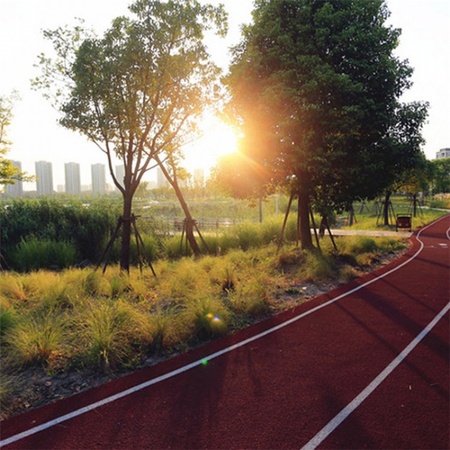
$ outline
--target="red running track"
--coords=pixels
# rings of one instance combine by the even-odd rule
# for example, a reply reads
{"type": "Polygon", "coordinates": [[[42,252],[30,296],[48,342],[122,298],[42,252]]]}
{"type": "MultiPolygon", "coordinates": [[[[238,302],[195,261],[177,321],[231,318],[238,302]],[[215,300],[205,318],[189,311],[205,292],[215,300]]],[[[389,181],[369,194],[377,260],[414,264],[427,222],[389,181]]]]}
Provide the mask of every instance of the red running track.
{"type": "Polygon", "coordinates": [[[29,412],[1,423],[1,445],[8,448],[35,449],[133,449],[180,448],[243,449],[320,448],[349,449],[449,449],[449,321],[450,215],[415,234],[412,249],[393,264],[276,317],[168,361],[59,402],[29,412]]]}

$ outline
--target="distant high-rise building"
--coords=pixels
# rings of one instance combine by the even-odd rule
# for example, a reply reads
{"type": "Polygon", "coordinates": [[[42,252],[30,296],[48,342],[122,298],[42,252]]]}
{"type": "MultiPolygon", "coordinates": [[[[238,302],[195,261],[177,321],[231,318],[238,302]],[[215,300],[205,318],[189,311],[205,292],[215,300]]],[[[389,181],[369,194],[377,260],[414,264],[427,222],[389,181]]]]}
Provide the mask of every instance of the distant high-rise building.
{"type": "Polygon", "coordinates": [[[444,148],[436,152],[436,159],[439,159],[450,158],[450,148],[444,148]]]}
{"type": "Polygon", "coordinates": [[[204,187],[205,180],[204,169],[200,168],[194,170],[194,186],[198,188],[204,187]]]}
{"type": "Polygon", "coordinates": [[[92,192],[97,195],[101,195],[106,193],[106,184],[105,169],[105,165],[101,164],[91,164],[92,186],[92,192]]]}
{"type": "Polygon", "coordinates": [[[157,187],[159,188],[168,187],[169,185],[169,184],[163,172],[159,166],[157,169],[157,187]]]}
{"type": "MultiPolygon", "coordinates": [[[[18,197],[22,196],[23,192],[23,184],[21,180],[14,180],[14,184],[8,184],[7,183],[5,192],[8,196],[13,197],[18,197]]],[[[11,161],[14,167],[15,167],[20,171],[22,171],[22,167],[21,162],[17,161],[11,161]]]]}
{"type": "Polygon", "coordinates": [[[36,179],[37,193],[39,196],[44,195],[53,195],[53,184],[52,163],[44,161],[39,161],[35,163],[36,179]]]}
{"type": "Polygon", "coordinates": [[[65,192],[72,195],[79,195],[81,192],[80,169],[80,164],[72,162],[70,163],[65,163],[65,192]]]}
{"type": "Polygon", "coordinates": [[[115,175],[117,180],[122,187],[124,186],[125,169],[123,164],[121,165],[119,165],[115,166],[115,175]]]}

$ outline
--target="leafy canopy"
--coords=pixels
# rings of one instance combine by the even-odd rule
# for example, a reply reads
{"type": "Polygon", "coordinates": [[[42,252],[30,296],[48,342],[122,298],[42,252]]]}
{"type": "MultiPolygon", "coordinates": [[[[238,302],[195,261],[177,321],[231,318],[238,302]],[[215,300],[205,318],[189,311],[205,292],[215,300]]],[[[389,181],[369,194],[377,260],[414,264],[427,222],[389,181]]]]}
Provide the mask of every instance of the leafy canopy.
{"type": "Polygon", "coordinates": [[[374,196],[383,187],[391,183],[393,174],[408,158],[407,145],[414,147],[413,153],[417,153],[421,126],[424,119],[424,105],[406,106],[400,104],[399,97],[410,85],[411,69],[407,61],[400,60],[392,54],[397,45],[400,31],[386,25],[389,13],[383,0],[342,0],[338,2],[323,0],[256,0],[252,24],[245,27],[242,41],[233,51],[234,57],[229,76],[225,80],[231,92],[230,110],[242,125],[246,136],[245,153],[266,171],[266,184],[281,184],[292,190],[306,190],[310,199],[318,204],[341,207],[357,198],[374,196]],[[407,130],[414,132],[415,141],[403,139],[407,130]]]}
{"type": "Polygon", "coordinates": [[[226,17],[222,8],[203,5],[194,0],[162,1],[138,0],[129,7],[133,17],[119,17],[114,20],[110,29],[100,39],[79,26],[71,30],[61,28],[45,32],[45,36],[52,41],[56,55],[54,60],[41,55],[42,76],[35,81],[35,86],[43,89],[63,113],[61,124],[85,135],[106,153],[111,167],[111,155],[116,155],[124,162],[126,180],[114,180],[121,191],[134,192],[152,160],[157,155],[163,159],[169,156],[176,157],[182,144],[195,129],[195,119],[205,107],[214,102],[216,98],[219,70],[210,60],[203,39],[206,30],[215,29],[220,35],[226,32],[226,17]]]}

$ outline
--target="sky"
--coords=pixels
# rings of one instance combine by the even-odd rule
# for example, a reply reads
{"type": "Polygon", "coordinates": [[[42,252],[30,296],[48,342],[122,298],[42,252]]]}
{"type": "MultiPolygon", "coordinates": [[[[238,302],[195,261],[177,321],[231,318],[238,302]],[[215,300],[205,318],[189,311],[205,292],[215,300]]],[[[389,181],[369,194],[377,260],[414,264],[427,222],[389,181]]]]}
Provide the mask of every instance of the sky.
{"type": "MultiPolygon", "coordinates": [[[[45,160],[53,163],[54,185],[64,184],[64,162],[78,162],[81,166],[82,184],[90,184],[90,165],[94,163],[106,163],[104,154],[93,144],[77,133],[65,129],[57,124],[58,114],[43,97],[41,93],[30,90],[30,80],[40,73],[34,66],[40,53],[52,54],[50,45],[42,36],[42,29],[54,29],[60,26],[75,24],[75,18],[83,18],[87,26],[92,27],[100,34],[108,28],[113,18],[127,14],[131,0],[0,0],[0,95],[8,95],[15,89],[22,99],[15,104],[13,121],[7,136],[13,143],[7,158],[22,161],[22,169],[33,175],[35,161],[45,160]]],[[[403,97],[403,101],[427,101],[430,105],[428,122],[423,132],[426,143],[423,149],[428,159],[433,159],[438,149],[450,147],[450,35],[447,30],[450,19],[450,0],[386,0],[391,14],[389,24],[402,30],[397,55],[402,59],[408,59],[414,70],[412,78],[413,86],[403,97]]],[[[226,71],[229,61],[228,47],[239,42],[241,24],[250,22],[253,0],[222,0],[229,15],[229,33],[225,40],[216,39],[209,41],[211,57],[226,71]]],[[[25,190],[34,189],[34,182],[24,185],[25,190]]],[[[213,159],[204,161],[205,165],[213,165],[213,159]]],[[[208,0],[213,4],[218,4],[220,0],[208,0]]]]}

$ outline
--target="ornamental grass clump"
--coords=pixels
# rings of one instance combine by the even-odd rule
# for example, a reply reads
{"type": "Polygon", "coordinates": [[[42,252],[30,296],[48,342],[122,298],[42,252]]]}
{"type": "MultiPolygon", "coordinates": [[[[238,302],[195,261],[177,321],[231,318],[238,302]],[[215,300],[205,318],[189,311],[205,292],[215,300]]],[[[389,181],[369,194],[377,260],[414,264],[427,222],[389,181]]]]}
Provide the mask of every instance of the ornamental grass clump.
{"type": "Polygon", "coordinates": [[[84,312],[78,316],[75,322],[79,334],[78,357],[82,365],[92,367],[102,371],[120,367],[131,366],[137,362],[140,353],[138,349],[151,344],[151,338],[146,331],[145,320],[141,312],[124,301],[120,300],[99,302],[94,300],[84,312]]]}
{"type": "Polygon", "coordinates": [[[51,355],[55,353],[64,352],[68,336],[67,321],[60,316],[52,314],[48,314],[40,316],[24,316],[5,337],[5,352],[17,365],[47,365],[51,355]]]}
{"type": "Polygon", "coordinates": [[[23,283],[20,276],[10,273],[2,273],[2,276],[0,278],[0,296],[13,300],[25,300],[27,297],[25,292],[23,283]]]}
{"type": "Polygon", "coordinates": [[[86,273],[82,283],[83,284],[83,288],[87,296],[95,297],[104,296],[112,296],[112,289],[111,285],[106,278],[100,271],[88,270],[86,273]]]}
{"type": "Polygon", "coordinates": [[[297,272],[300,278],[310,282],[319,283],[336,277],[338,273],[338,268],[334,258],[329,255],[314,250],[310,251],[303,251],[304,262],[299,268],[297,272]]]}
{"type": "Polygon", "coordinates": [[[179,308],[172,308],[159,309],[148,316],[145,329],[151,338],[151,349],[157,353],[171,350],[184,341],[188,340],[190,331],[181,317],[179,313],[179,308]]]}
{"type": "Polygon", "coordinates": [[[228,327],[230,320],[230,313],[221,301],[213,297],[206,295],[200,295],[197,298],[186,303],[182,316],[187,325],[192,331],[192,338],[204,339],[219,336],[224,334],[228,331],[228,327]]]}
{"type": "Polygon", "coordinates": [[[237,314],[251,315],[258,316],[263,315],[269,312],[271,304],[271,297],[272,289],[270,279],[263,274],[256,274],[245,279],[245,282],[242,281],[238,283],[235,289],[228,294],[232,310],[237,314]]]}

